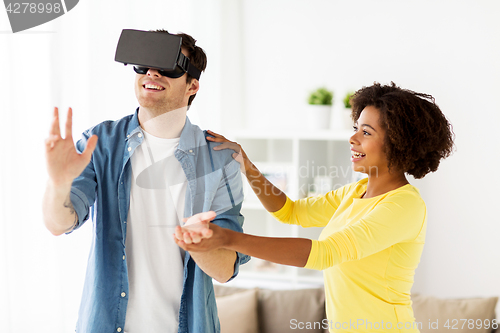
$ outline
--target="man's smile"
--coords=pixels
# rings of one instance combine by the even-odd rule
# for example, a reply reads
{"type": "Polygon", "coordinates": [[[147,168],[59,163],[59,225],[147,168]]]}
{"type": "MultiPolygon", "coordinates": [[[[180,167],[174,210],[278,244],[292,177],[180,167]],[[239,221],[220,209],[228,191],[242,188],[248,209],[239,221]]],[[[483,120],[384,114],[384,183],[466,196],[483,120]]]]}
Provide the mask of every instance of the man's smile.
{"type": "Polygon", "coordinates": [[[142,85],[144,89],[148,90],[152,90],[159,91],[165,90],[165,88],[159,85],[152,83],[146,83],[142,85]]]}

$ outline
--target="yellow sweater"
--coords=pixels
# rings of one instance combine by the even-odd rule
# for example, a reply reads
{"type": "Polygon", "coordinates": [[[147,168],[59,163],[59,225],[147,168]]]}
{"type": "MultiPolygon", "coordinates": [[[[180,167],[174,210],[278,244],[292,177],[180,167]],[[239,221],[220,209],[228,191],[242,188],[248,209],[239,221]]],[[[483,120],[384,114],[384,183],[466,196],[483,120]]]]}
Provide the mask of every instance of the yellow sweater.
{"type": "Polygon", "coordinates": [[[321,196],[292,201],[288,197],[284,206],[273,214],[279,221],[290,224],[296,224],[306,227],[324,227],[319,239],[313,241],[306,268],[324,270],[327,315],[331,332],[380,332],[392,327],[391,332],[418,332],[424,323],[416,323],[411,305],[410,291],[414,281],[414,274],[419,262],[425,241],[426,225],[426,206],[417,189],[409,184],[375,197],[366,199],[359,198],[366,190],[367,178],[356,183],[350,184],[321,196]]]}

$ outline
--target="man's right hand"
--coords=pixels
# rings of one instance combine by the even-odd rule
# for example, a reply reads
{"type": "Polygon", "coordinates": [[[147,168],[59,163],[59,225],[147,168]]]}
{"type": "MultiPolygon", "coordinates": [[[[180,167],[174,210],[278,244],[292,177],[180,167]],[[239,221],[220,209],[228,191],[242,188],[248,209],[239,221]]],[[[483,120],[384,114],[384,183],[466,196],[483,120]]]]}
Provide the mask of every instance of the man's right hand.
{"type": "Polygon", "coordinates": [[[49,136],[46,140],[46,160],[49,177],[42,205],[44,220],[46,226],[53,235],[60,235],[73,229],[78,224],[78,216],[71,202],[70,193],[73,180],[81,174],[90,161],[93,152],[97,143],[97,136],[94,135],[88,139],[86,147],[82,154],[79,154],[74,145],[72,134],[72,109],[69,107],[65,130],[65,138],[63,139],[60,132],[58,108],[54,108],[54,118],[51,127],[49,136]]]}
{"type": "Polygon", "coordinates": [[[46,140],[46,158],[48,174],[53,185],[58,186],[70,186],[74,179],[81,174],[90,161],[93,152],[96,146],[98,138],[95,134],[88,139],[85,150],[80,155],[77,151],[74,144],[72,134],[72,110],[70,107],[68,111],[65,129],[65,139],[61,137],[58,108],[54,107],[54,118],[51,127],[49,136],[46,140]]]}

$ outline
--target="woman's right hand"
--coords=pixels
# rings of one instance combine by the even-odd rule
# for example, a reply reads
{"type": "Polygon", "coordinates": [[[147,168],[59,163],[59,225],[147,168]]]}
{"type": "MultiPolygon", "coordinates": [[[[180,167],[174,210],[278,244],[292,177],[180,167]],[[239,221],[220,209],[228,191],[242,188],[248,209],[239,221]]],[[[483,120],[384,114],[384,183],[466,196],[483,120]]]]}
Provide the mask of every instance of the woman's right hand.
{"type": "Polygon", "coordinates": [[[248,170],[253,166],[240,144],[234,142],[227,139],[222,135],[214,132],[210,130],[206,130],[209,134],[215,137],[207,136],[207,140],[214,142],[223,143],[213,148],[215,150],[231,149],[235,151],[232,156],[240,165],[241,172],[246,175],[248,170]]]}

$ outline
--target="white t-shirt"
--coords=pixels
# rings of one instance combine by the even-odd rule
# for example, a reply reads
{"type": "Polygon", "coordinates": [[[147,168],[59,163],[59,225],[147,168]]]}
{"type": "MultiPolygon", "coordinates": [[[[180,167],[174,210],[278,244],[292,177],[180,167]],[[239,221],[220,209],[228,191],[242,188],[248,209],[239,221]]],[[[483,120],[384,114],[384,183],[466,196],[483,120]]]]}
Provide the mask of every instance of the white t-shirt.
{"type": "Polygon", "coordinates": [[[173,139],[160,139],[144,132],[144,140],[131,156],[132,176],[129,213],[127,223],[126,250],[129,284],[129,296],[124,332],[129,333],[164,333],[177,332],[180,301],[183,285],[183,267],[184,251],[174,243],[173,236],[175,226],[179,225],[183,217],[187,180],[180,164],[173,154],[179,142],[179,138],[173,139]]]}

